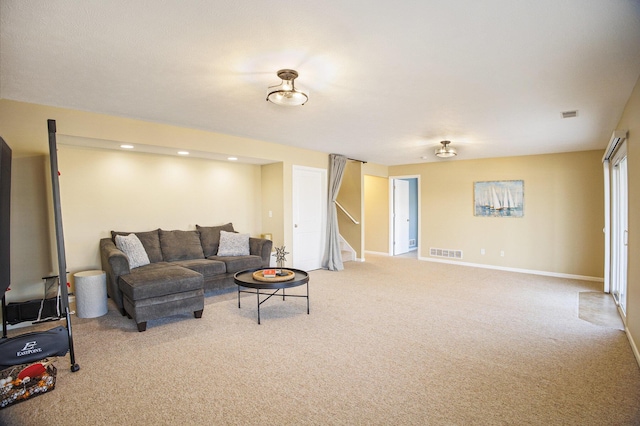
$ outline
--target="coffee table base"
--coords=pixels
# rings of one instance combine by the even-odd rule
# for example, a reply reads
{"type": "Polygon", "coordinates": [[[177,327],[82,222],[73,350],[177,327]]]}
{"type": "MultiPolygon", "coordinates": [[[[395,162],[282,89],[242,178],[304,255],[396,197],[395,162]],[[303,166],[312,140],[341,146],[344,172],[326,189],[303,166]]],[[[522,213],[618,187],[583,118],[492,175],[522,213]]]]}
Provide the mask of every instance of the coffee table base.
{"type": "MultiPolygon", "coordinates": [[[[255,291],[247,290],[242,290],[240,285],[238,285],[238,308],[241,309],[240,293],[245,293],[256,294],[257,300],[257,318],[258,324],[261,324],[260,313],[260,306],[269,299],[280,291],[282,291],[282,300],[284,301],[286,296],[284,288],[276,289],[272,292],[260,292],[260,289],[255,289],[255,291]],[[260,300],[261,295],[267,297],[262,300],[260,300]]],[[[290,295],[287,297],[301,297],[307,299],[307,314],[311,313],[310,312],[309,303],[309,295],[308,280],[306,286],[306,295],[290,295]]]]}

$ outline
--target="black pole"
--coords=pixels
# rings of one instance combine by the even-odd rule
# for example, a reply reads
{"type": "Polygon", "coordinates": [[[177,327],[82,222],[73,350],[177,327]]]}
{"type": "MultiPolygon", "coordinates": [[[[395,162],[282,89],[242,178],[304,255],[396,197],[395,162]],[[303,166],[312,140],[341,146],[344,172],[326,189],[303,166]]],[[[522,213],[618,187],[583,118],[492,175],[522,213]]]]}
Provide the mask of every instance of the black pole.
{"type": "Polygon", "coordinates": [[[58,283],[61,288],[62,304],[66,317],[69,345],[71,368],[72,373],[77,371],[81,368],[75,361],[74,347],[73,344],[71,319],[69,310],[66,263],[60,199],[58,168],[56,138],[56,123],[54,119],[47,120],[48,125],[51,177],[53,193],[54,213],[56,236],[56,243],[58,258],[58,283]]]}
{"type": "Polygon", "coordinates": [[[2,322],[2,338],[7,338],[7,318],[6,299],[6,295],[3,295],[1,300],[3,324],[2,322]]]}

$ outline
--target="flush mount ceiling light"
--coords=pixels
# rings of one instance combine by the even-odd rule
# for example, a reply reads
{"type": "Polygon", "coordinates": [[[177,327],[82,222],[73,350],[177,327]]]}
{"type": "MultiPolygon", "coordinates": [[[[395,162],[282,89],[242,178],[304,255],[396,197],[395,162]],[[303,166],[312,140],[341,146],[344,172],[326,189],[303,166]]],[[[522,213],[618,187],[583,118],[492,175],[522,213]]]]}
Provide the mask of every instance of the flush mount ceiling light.
{"type": "Polygon", "coordinates": [[[269,91],[266,100],[278,105],[293,106],[304,105],[308,99],[308,95],[301,91],[296,90],[294,86],[294,80],[298,77],[298,73],[294,70],[286,69],[282,69],[277,72],[278,77],[282,79],[282,81],[280,85],[269,87],[269,91]]]}
{"type": "Polygon", "coordinates": [[[445,141],[441,141],[442,147],[438,148],[436,148],[435,153],[436,156],[442,158],[449,158],[457,155],[457,153],[456,149],[452,147],[448,147],[448,146],[451,142],[446,140],[445,141]]]}

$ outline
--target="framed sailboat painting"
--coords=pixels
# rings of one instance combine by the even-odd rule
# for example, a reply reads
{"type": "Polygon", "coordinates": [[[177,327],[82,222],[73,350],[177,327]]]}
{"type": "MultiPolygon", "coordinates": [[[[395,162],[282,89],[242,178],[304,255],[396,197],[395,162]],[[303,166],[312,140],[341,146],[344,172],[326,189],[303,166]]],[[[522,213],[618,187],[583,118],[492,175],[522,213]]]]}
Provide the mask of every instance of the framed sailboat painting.
{"type": "Polygon", "coordinates": [[[524,209],[524,180],[511,180],[509,181],[496,181],[474,182],[474,215],[485,217],[523,217],[524,209]]]}

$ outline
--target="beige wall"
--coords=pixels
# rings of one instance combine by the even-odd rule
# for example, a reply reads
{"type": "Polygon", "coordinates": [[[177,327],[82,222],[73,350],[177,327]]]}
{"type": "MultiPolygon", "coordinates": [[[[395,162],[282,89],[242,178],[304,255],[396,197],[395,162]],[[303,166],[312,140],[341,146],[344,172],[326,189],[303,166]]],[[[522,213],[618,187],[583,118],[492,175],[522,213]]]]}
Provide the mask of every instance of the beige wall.
{"type": "Polygon", "coordinates": [[[637,261],[640,255],[640,131],[640,79],[639,79],[629,100],[617,128],[628,130],[627,150],[629,203],[628,212],[628,227],[629,231],[628,250],[628,283],[626,327],[635,345],[640,344],[640,265],[637,261]]]}
{"type": "Polygon", "coordinates": [[[284,219],[284,213],[283,208],[284,204],[283,199],[284,190],[283,185],[283,163],[275,163],[262,166],[262,202],[263,206],[262,211],[262,233],[272,233],[273,243],[273,247],[281,247],[284,243],[284,231],[283,227],[284,219]]]}
{"type": "MultiPolygon", "coordinates": [[[[116,219],[113,224],[95,223],[85,217],[76,217],[75,212],[84,210],[87,203],[73,194],[78,189],[90,193],[90,188],[82,182],[107,182],[116,175],[116,170],[103,168],[99,171],[83,165],[83,161],[96,158],[88,149],[85,156],[71,153],[72,148],[60,144],[61,190],[65,237],[68,265],[71,273],[90,267],[96,267],[97,245],[89,255],[76,247],[88,247],[88,241],[78,236],[89,226],[100,225],[95,231],[94,238],[113,228],[136,230],[143,224],[148,229],[161,226],[185,229],[199,221],[210,223],[217,218],[215,211],[231,212],[234,208],[248,208],[231,220],[244,231],[256,234],[271,232],[279,237],[288,248],[294,251],[291,196],[292,186],[292,169],[294,165],[327,169],[328,154],[255,140],[174,126],[99,114],[0,99],[0,134],[14,150],[14,158],[38,155],[48,156],[47,118],[56,120],[58,139],[71,138],[76,141],[80,139],[98,140],[147,145],[264,159],[268,162],[280,163],[280,172],[266,167],[268,178],[274,176],[279,182],[259,184],[251,189],[254,200],[233,202],[216,200],[209,205],[207,193],[199,193],[198,207],[211,208],[209,212],[201,212],[202,216],[174,217],[189,210],[176,204],[165,217],[157,211],[150,212],[160,223],[156,224],[151,221],[116,219]],[[262,187],[272,194],[280,189],[281,208],[262,203],[262,187]],[[273,221],[280,221],[279,231],[262,229],[262,221],[268,214],[269,207],[273,212],[273,221]],[[80,182],[69,183],[71,175],[80,182]],[[242,216],[250,210],[252,217],[242,216]],[[205,213],[211,213],[211,217],[205,217],[205,213]],[[218,204],[229,204],[225,208],[218,204]]],[[[181,161],[209,161],[169,157],[153,160],[145,154],[130,154],[142,160],[141,168],[148,168],[166,161],[165,173],[175,173],[176,181],[186,182],[190,179],[181,161]]],[[[31,252],[45,246],[51,247],[49,234],[43,234],[32,240],[19,240],[15,251],[31,252]]],[[[164,189],[145,177],[137,176],[154,194],[151,204],[155,208],[164,195],[164,189]]],[[[229,191],[234,200],[244,197],[242,184],[237,190],[229,191]]],[[[98,212],[103,221],[109,214],[116,216],[112,205],[107,210],[98,212]]],[[[30,196],[40,198],[34,191],[43,192],[42,188],[25,188],[30,196]]],[[[247,166],[254,170],[250,174],[261,173],[260,166],[247,166]]],[[[37,270],[38,280],[31,284],[41,286],[41,272],[37,270]]],[[[198,166],[199,173],[206,174],[206,166],[198,166]]],[[[97,195],[89,194],[92,203],[97,201],[97,195]]],[[[127,170],[135,175],[135,165],[127,170]]],[[[141,209],[148,199],[143,199],[139,204],[141,209]]],[[[16,215],[31,214],[20,210],[16,215]]],[[[164,174],[155,176],[162,182],[164,174]]],[[[44,190],[50,197],[50,187],[44,190]]],[[[12,192],[12,199],[18,195],[12,192]]]]}
{"type": "Polygon", "coordinates": [[[198,159],[105,150],[93,150],[59,145],[58,156],[60,190],[67,264],[70,273],[88,269],[101,269],[98,248],[98,239],[110,236],[110,231],[146,231],[159,228],[184,230],[195,229],[195,225],[210,226],[233,222],[235,230],[257,236],[262,232],[260,209],[261,205],[261,185],[260,166],[198,159]]]}
{"type": "Polygon", "coordinates": [[[47,185],[48,158],[41,156],[14,158],[12,162],[11,215],[11,291],[6,293],[7,303],[42,298],[44,289],[42,277],[50,275],[53,269],[49,237],[49,215],[47,185]],[[42,242],[42,244],[30,244],[33,242],[42,242]]]}
{"type": "Polygon", "coordinates": [[[389,167],[389,175],[419,175],[421,183],[421,244],[419,256],[429,257],[429,247],[462,250],[465,262],[528,270],[599,278],[603,278],[603,181],[601,160],[602,150],[571,153],[463,161],[452,161],[389,167]],[[493,218],[475,217],[473,213],[473,182],[491,180],[524,180],[525,213],[523,218],[493,218]],[[485,255],[481,255],[481,249],[485,249],[485,255]],[[499,255],[504,250],[504,257],[499,255]]]}
{"type": "Polygon", "coordinates": [[[56,119],[58,137],[66,136],[111,141],[175,148],[196,151],[211,152],[242,157],[258,158],[278,162],[284,162],[286,166],[292,164],[298,164],[311,167],[326,168],[328,154],[246,138],[188,128],[81,111],[0,99],[0,129],[5,140],[13,146],[18,146],[29,155],[41,155],[48,154],[47,119],[56,119]]]}
{"type": "Polygon", "coordinates": [[[373,163],[363,163],[362,166],[362,173],[365,175],[376,176],[381,177],[385,177],[385,178],[389,176],[389,166],[386,166],[373,163]]]}
{"type": "MultiPolygon", "coordinates": [[[[602,277],[602,191],[601,151],[553,155],[466,161],[455,161],[388,167],[369,164],[362,165],[360,171],[361,183],[365,173],[378,176],[399,175],[421,175],[421,256],[427,257],[429,247],[464,249],[466,262],[596,277],[602,277]],[[473,180],[525,179],[525,217],[520,219],[473,218],[472,203],[473,180]],[[486,255],[480,256],[480,248],[485,248],[486,255]],[[498,255],[500,250],[505,250],[505,258],[498,255]]],[[[57,119],[58,133],[64,135],[163,146],[264,158],[281,164],[265,166],[255,173],[264,174],[258,190],[259,197],[282,186],[282,211],[265,202],[250,208],[256,216],[245,219],[249,232],[256,234],[271,232],[288,247],[292,247],[291,175],[293,165],[327,168],[327,154],[225,135],[104,115],[4,100],[0,100],[0,128],[3,136],[12,147],[20,146],[33,153],[48,153],[46,119],[57,119]],[[273,213],[273,221],[281,223],[282,237],[264,222],[270,209],[273,213]],[[273,184],[264,181],[264,175],[275,180],[273,184]]],[[[79,198],[63,192],[71,190],[64,174],[76,175],[82,181],[79,171],[94,176],[88,180],[107,179],[80,164],[63,152],[60,158],[65,167],[61,180],[64,199],[63,210],[65,221],[69,223],[65,232],[75,234],[86,219],[78,217],[79,222],[70,222],[68,210],[83,208],[79,198]]],[[[159,219],[159,226],[183,229],[195,223],[196,219],[159,219]]],[[[94,265],[88,258],[76,263],[80,269],[94,265]]],[[[101,225],[97,232],[102,233],[118,226],[101,225]]],[[[138,221],[121,224],[131,229],[137,229],[138,221]]],[[[633,120],[634,109],[625,113],[626,121],[633,120]]],[[[179,170],[182,160],[172,157],[176,165],[179,170]]],[[[637,280],[637,273],[631,271],[630,278],[637,280]]],[[[630,157],[635,155],[631,142],[630,157]]],[[[382,209],[388,213],[388,201],[382,209]]],[[[382,232],[388,236],[388,224],[382,232]]],[[[113,169],[105,174],[112,178],[113,169]]],[[[149,228],[157,225],[145,223],[149,228]]]]}
{"type": "Polygon", "coordinates": [[[365,175],[364,180],[365,225],[365,250],[378,253],[389,253],[389,179],[384,177],[365,175]]]}

